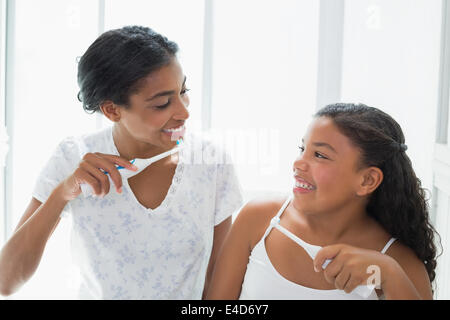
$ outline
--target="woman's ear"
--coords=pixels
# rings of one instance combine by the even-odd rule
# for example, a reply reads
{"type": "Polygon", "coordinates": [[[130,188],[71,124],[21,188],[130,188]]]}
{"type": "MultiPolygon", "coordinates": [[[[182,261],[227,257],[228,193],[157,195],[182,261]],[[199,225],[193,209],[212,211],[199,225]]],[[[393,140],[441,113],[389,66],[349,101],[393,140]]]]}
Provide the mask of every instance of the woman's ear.
{"type": "Polygon", "coordinates": [[[103,102],[100,108],[104,115],[110,120],[114,122],[118,122],[120,120],[121,116],[121,107],[118,106],[108,99],[107,101],[103,102]]]}
{"type": "Polygon", "coordinates": [[[362,173],[362,177],[360,185],[358,186],[357,195],[360,196],[364,196],[368,195],[372,193],[376,190],[383,180],[383,172],[377,167],[370,167],[365,169],[364,169],[362,173]]]}

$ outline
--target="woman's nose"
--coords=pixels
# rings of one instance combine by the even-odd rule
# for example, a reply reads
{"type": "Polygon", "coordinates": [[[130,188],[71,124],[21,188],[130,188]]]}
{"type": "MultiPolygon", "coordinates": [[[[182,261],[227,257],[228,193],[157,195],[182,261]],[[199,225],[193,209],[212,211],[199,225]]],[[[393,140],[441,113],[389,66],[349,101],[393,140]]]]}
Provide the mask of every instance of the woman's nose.
{"type": "Polygon", "coordinates": [[[190,99],[182,98],[178,100],[177,107],[176,111],[173,117],[174,119],[179,120],[183,120],[183,121],[188,119],[190,115],[188,110],[187,108],[189,105],[189,100],[190,99]]]}

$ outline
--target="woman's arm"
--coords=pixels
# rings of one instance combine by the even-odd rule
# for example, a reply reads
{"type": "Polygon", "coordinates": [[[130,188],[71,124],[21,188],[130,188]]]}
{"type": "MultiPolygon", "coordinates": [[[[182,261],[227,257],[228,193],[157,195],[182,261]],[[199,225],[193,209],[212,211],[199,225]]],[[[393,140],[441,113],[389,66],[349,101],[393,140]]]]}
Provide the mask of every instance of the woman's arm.
{"type": "Polygon", "coordinates": [[[63,199],[59,188],[56,188],[44,204],[33,198],[21,219],[14,233],[4,246],[0,252],[0,294],[5,296],[10,295],[19,289],[34,273],[39,263],[48,239],[57,225],[60,219],[60,215],[67,202],[63,199]]]}
{"type": "Polygon", "coordinates": [[[109,172],[118,192],[122,186],[122,182],[120,174],[115,166],[117,164],[132,170],[137,169],[125,159],[115,155],[109,155],[98,153],[87,153],[75,171],[58,185],[54,189],[44,204],[33,198],[21,219],[15,231],[0,252],[0,294],[5,296],[16,292],[33,274],[38,266],[48,239],[59,222],[60,215],[66,204],[80,195],[81,191],[80,185],[85,182],[92,187],[95,194],[101,196],[107,194],[110,189],[109,179],[100,169],[109,172]]]}

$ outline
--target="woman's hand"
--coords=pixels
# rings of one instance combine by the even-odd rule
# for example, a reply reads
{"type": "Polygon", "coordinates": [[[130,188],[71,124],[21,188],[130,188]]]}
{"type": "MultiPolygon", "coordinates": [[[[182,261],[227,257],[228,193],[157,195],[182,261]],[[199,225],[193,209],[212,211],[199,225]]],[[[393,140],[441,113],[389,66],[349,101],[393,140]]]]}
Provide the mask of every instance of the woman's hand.
{"type": "Polygon", "coordinates": [[[85,183],[91,186],[95,195],[102,197],[110,192],[110,182],[108,176],[104,171],[108,172],[115,186],[118,193],[122,193],[122,178],[115,164],[122,166],[126,169],[135,171],[138,169],[126,159],[119,156],[99,153],[87,153],[79,164],[77,169],[67,178],[60,184],[60,189],[64,200],[69,201],[75,199],[82,191],[80,186],[85,183]]]}
{"type": "Polygon", "coordinates": [[[343,290],[347,293],[351,292],[359,285],[366,285],[370,284],[375,285],[377,289],[382,289],[385,282],[389,277],[390,270],[395,270],[396,261],[391,257],[374,250],[363,249],[343,244],[338,244],[324,247],[319,251],[314,260],[314,268],[316,272],[322,272],[327,282],[334,285],[338,289],[343,290]],[[327,259],[333,259],[324,270],[322,266],[327,259]]]}

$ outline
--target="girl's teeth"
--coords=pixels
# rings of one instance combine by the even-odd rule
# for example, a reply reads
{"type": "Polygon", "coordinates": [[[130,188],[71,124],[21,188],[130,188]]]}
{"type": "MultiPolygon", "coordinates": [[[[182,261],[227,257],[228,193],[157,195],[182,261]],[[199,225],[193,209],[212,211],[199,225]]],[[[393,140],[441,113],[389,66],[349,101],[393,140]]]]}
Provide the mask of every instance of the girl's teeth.
{"type": "Polygon", "coordinates": [[[296,181],[295,184],[296,187],[310,190],[313,190],[313,187],[311,186],[309,186],[306,184],[296,181]]]}

